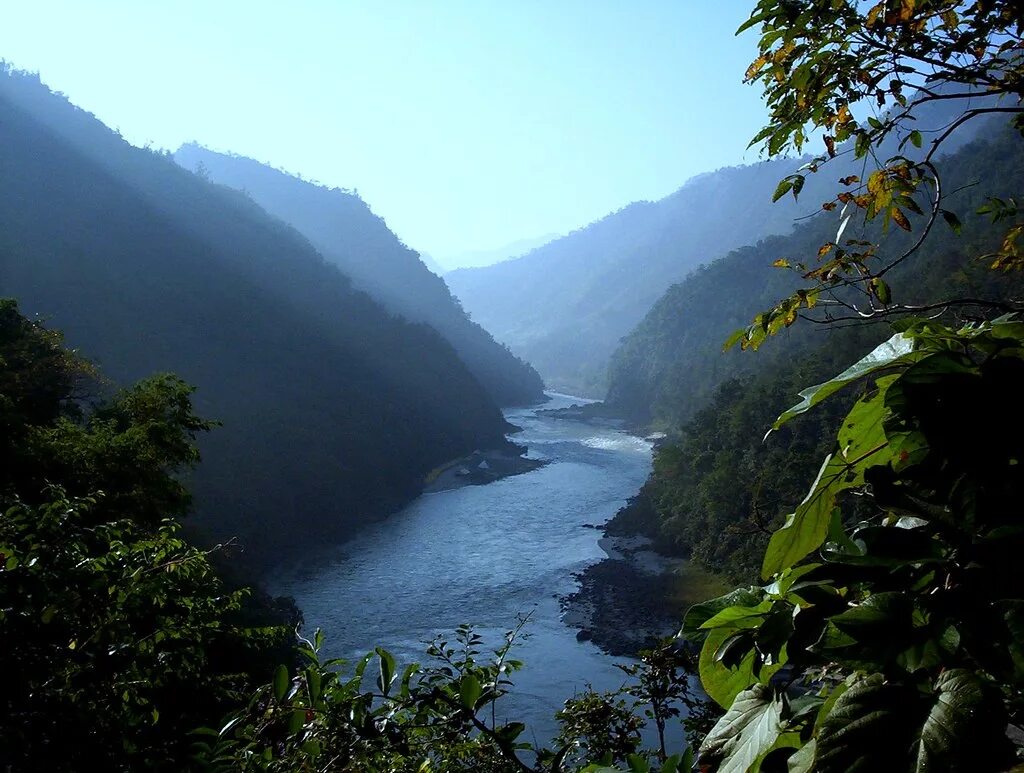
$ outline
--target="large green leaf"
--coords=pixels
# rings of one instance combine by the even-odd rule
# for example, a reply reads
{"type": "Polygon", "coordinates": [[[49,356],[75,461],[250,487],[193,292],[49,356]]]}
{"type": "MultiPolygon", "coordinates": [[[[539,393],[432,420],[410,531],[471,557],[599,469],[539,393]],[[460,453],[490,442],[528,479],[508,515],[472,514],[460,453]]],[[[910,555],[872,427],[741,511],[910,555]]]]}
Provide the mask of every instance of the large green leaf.
{"type": "Polygon", "coordinates": [[[816,742],[813,738],[788,759],[787,764],[787,773],[811,773],[816,749],[816,742]]]}
{"type": "Polygon", "coordinates": [[[916,687],[883,681],[882,675],[874,675],[855,684],[839,697],[832,710],[822,723],[818,735],[813,769],[819,773],[844,773],[856,771],[955,771],[996,770],[1006,763],[1006,723],[999,697],[973,673],[962,669],[950,669],[939,676],[931,693],[922,693],[916,687]]]}
{"type": "Polygon", "coordinates": [[[898,333],[877,347],[860,361],[828,381],[806,389],[800,392],[801,401],[781,414],[773,425],[772,430],[777,429],[794,416],[804,413],[817,404],[847,385],[881,369],[908,358],[913,352],[913,338],[902,333],[898,333]]]}
{"type": "Polygon", "coordinates": [[[765,754],[774,747],[783,731],[781,719],[783,707],[782,699],[770,688],[759,684],[740,694],[706,737],[701,747],[701,764],[717,764],[717,773],[746,773],[755,767],[765,754]]]}
{"type": "Polygon", "coordinates": [[[482,693],[482,687],[478,678],[473,674],[464,674],[459,685],[460,699],[463,705],[466,709],[473,710],[482,693]]]}
{"type": "Polygon", "coordinates": [[[754,636],[748,636],[746,643],[749,649],[736,660],[735,665],[727,665],[719,655],[727,641],[738,633],[736,628],[715,628],[710,631],[701,649],[698,660],[698,669],[702,685],[706,693],[723,708],[729,708],[741,692],[759,683],[766,683],[784,664],[786,659],[785,650],[780,653],[777,662],[770,665],[764,665],[754,647],[754,636]]]}
{"type": "Polygon", "coordinates": [[[1006,748],[1006,726],[1002,703],[998,695],[973,673],[964,669],[952,669],[942,673],[935,682],[936,699],[929,710],[916,747],[916,770],[920,771],[997,769],[1005,760],[1003,753],[1006,748]]]}
{"type": "Polygon", "coordinates": [[[708,630],[703,628],[704,623],[711,619],[724,609],[735,606],[755,606],[764,599],[765,593],[761,588],[753,587],[736,589],[722,596],[691,606],[685,614],[679,636],[696,645],[701,644],[707,636],[708,630]]]}
{"type": "Polygon", "coordinates": [[[838,450],[826,458],[807,496],[781,528],[772,535],[763,560],[762,573],[766,579],[790,567],[823,544],[828,533],[837,497],[841,492],[864,484],[864,472],[871,466],[886,463],[890,457],[883,425],[885,414],[885,394],[894,377],[879,379],[879,389],[856,403],[845,419],[838,435],[838,450]]]}

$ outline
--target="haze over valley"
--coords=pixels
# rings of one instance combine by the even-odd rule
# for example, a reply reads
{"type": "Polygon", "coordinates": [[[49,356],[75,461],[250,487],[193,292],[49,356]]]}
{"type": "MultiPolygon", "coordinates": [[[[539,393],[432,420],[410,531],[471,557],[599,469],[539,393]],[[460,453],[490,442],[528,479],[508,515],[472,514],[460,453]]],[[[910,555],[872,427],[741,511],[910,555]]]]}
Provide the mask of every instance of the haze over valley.
{"type": "Polygon", "coordinates": [[[18,7],[0,32],[0,138],[0,657],[9,681],[0,705],[0,766],[6,770],[443,771],[514,773],[1009,770],[1024,760],[1024,587],[1020,573],[1024,390],[1024,17],[1015,3],[761,1],[723,8],[690,4],[461,4],[132,5],[18,7]]]}

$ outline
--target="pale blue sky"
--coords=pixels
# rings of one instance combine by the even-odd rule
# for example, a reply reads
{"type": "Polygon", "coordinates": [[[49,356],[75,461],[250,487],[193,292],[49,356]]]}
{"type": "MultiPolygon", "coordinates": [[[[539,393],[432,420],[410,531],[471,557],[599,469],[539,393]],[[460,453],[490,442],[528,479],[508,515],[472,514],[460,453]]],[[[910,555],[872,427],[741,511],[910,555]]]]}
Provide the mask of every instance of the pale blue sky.
{"type": "Polygon", "coordinates": [[[410,246],[439,256],[493,247],[551,232],[568,232],[634,200],[663,197],[696,173],[757,157],[745,146],[765,117],[757,90],[740,82],[755,48],[756,34],[732,35],[754,4],[743,0],[551,1],[428,0],[344,2],[340,0],[157,2],[13,0],[5,3],[0,33],[0,58],[41,74],[45,82],[120,131],[130,142],[171,149],[188,140],[254,157],[330,185],[355,188],[410,246]]]}

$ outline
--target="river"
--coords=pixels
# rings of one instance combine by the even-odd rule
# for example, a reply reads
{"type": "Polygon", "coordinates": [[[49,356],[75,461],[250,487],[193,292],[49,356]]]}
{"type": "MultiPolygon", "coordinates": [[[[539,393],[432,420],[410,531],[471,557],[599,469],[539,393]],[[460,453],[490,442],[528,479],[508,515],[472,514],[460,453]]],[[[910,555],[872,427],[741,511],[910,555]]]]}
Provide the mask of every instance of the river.
{"type": "Polygon", "coordinates": [[[532,741],[546,743],[555,730],[554,714],[566,699],[590,684],[600,690],[617,688],[624,680],[613,659],[588,642],[577,642],[576,631],[562,623],[559,598],[577,588],[573,574],[605,556],[597,544],[602,532],[589,526],[604,523],[638,491],[651,469],[651,445],[622,431],[539,414],[537,410],[565,407],[587,401],[550,393],[548,402],[538,408],[506,410],[506,419],[523,429],[511,438],[529,447],[529,456],[547,462],[542,468],[490,483],[423,495],[400,512],[365,529],[314,568],[281,575],[271,584],[274,593],[292,595],[304,613],[307,629],[324,628],[328,655],[354,661],[377,644],[390,650],[401,663],[425,662],[425,643],[439,633],[451,634],[458,625],[469,622],[495,648],[520,614],[530,614],[526,638],[513,656],[527,663],[515,677],[513,694],[499,702],[499,715],[527,723],[532,741]]]}

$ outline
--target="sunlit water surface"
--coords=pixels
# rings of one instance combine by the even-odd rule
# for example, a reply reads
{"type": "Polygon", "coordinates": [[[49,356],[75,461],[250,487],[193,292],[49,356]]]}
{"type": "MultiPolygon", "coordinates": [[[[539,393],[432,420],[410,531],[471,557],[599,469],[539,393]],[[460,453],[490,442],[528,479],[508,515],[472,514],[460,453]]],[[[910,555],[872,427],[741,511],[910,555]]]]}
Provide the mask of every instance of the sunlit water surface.
{"type": "MultiPolygon", "coordinates": [[[[327,655],[355,660],[378,644],[387,648],[403,663],[425,661],[425,643],[439,633],[451,634],[458,625],[469,622],[495,648],[520,614],[529,613],[528,636],[514,656],[527,664],[515,677],[514,693],[499,704],[507,719],[527,722],[532,740],[546,742],[555,730],[553,716],[566,698],[592,684],[596,689],[614,689],[624,680],[613,659],[588,642],[577,642],[576,631],[562,623],[558,598],[576,589],[573,574],[604,556],[598,545],[600,531],[585,526],[604,523],[638,491],[652,467],[650,444],[623,432],[540,415],[535,408],[508,410],[507,419],[524,430],[512,438],[529,446],[529,456],[549,462],[542,468],[489,484],[424,495],[395,515],[360,532],[356,538],[337,548],[335,556],[313,568],[277,577],[272,591],[293,596],[304,613],[307,628],[322,627],[327,635],[327,655]]],[[[551,394],[543,409],[566,407],[581,400],[551,394]]]]}

